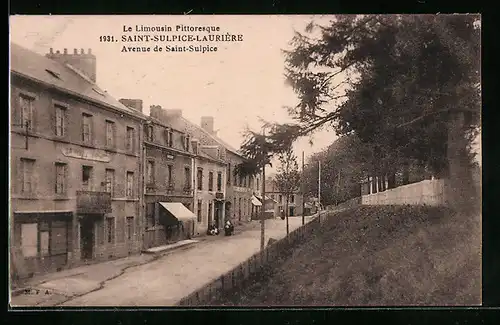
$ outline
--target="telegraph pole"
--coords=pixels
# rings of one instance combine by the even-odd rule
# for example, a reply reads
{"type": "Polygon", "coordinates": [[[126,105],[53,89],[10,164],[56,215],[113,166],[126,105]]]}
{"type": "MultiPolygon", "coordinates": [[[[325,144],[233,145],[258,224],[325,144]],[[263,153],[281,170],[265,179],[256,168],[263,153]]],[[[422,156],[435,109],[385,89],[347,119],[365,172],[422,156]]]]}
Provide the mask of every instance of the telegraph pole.
{"type": "MultiPolygon", "coordinates": [[[[262,152],[263,150],[263,159],[264,159],[262,171],[262,197],[261,218],[261,237],[260,244],[261,252],[263,252],[265,247],[265,177],[266,157],[266,153],[265,148],[263,142],[262,152]]],[[[265,141],[265,128],[263,128],[263,141],[265,141]]]]}
{"type": "Polygon", "coordinates": [[[318,174],[318,205],[319,213],[318,213],[320,216],[321,206],[321,161],[318,161],[318,167],[319,165],[318,174]]]}
{"type": "Polygon", "coordinates": [[[305,182],[304,163],[304,151],[302,151],[302,191],[302,225],[306,224],[305,223],[305,194],[304,196],[305,188],[305,182]]]}

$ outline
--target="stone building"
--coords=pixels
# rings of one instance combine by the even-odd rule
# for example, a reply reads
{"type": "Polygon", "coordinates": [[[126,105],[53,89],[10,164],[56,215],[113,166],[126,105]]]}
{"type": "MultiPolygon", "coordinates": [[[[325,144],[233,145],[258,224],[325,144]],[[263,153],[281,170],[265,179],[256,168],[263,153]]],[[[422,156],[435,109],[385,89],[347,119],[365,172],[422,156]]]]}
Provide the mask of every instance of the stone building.
{"type": "Polygon", "coordinates": [[[225,218],[224,199],[226,196],[226,163],[217,154],[216,148],[199,145],[195,163],[196,176],[195,179],[195,199],[197,220],[196,235],[203,235],[211,224],[222,230],[225,218]]]}
{"type": "MultiPolygon", "coordinates": [[[[287,194],[280,191],[272,177],[268,177],[266,181],[266,195],[271,199],[277,203],[274,206],[274,213],[275,217],[278,217],[284,215],[286,207],[286,198],[287,194]]],[[[303,212],[303,208],[302,204],[304,199],[302,193],[299,191],[295,191],[294,193],[289,195],[288,208],[288,217],[302,216],[303,212]]]]}
{"type": "MultiPolygon", "coordinates": [[[[150,109],[150,115],[144,127],[145,173],[145,221],[144,248],[163,245],[183,238],[176,235],[178,231],[175,224],[172,224],[171,219],[165,216],[171,214],[165,202],[178,202],[194,213],[194,160],[196,147],[190,134],[172,124],[171,120],[181,111],[163,109],[157,105],[152,105],[150,109]]],[[[187,234],[186,238],[195,234],[194,220],[178,220],[185,223],[183,227],[187,234]]]]}
{"type": "Polygon", "coordinates": [[[234,173],[236,166],[244,161],[243,155],[236,149],[217,136],[217,132],[214,129],[214,118],[209,116],[202,117],[201,122],[199,126],[178,115],[177,118],[170,122],[189,133],[194,137],[199,140],[200,145],[206,150],[212,150],[215,156],[226,163],[226,170],[225,174],[226,190],[225,196],[223,201],[225,218],[229,218],[235,221],[248,221],[251,219],[252,205],[252,198],[254,186],[254,177],[240,177],[234,173]]]}
{"type": "Polygon", "coordinates": [[[141,179],[142,169],[141,160],[142,124],[144,117],[141,112],[125,106],[96,85],[96,58],[90,51],[52,52],[44,56],[11,43],[10,200],[11,271],[14,278],[28,277],[34,274],[54,271],[80,264],[87,261],[105,260],[129,255],[140,251],[142,219],[141,203],[142,193],[141,179]]]}

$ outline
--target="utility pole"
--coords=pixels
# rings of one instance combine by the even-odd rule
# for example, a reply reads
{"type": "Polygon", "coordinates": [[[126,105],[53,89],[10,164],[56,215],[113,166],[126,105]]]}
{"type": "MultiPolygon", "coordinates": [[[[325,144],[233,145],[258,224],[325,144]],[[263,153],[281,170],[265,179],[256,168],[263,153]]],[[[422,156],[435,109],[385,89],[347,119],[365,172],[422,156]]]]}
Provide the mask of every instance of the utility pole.
{"type": "Polygon", "coordinates": [[[318,209],[319,209],[318,213],[320,216],[321,206],[321,161],[318,161],[318,167],[319,165],[318,172],[318,209]]]}
{"type": "Polygon", "coordinates": [[[306,224],[305,223],[305,192],[305,182],[304,163],[304,151],[302,151],[302,191],[302,225],[306,224]]]}
{"type": "MultiPolygon", "coordinates": [[[[260,244],[261,252],[263,252],[265,247],[265,194],[265,177],[266,157],[266,153],[265,148],[263,142],[262,152],[263,150],[263,159],[264,159],[262,171],[262,198],[261,219],[261,242],[260,244]]],[[[263,128],[263,141],[265,141],[265,128],[263,128]]]]}

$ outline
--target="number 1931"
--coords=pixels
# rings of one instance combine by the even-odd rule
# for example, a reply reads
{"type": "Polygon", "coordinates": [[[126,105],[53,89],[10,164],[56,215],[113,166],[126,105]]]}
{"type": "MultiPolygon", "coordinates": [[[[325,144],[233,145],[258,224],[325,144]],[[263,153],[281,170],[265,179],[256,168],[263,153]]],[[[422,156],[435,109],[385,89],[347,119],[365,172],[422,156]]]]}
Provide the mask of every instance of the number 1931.
{"type": "Polygon", "coordinates": [[[99,39],[100,42],[115,42],[115,40],[114,36],[100,36],[99,39]]]}

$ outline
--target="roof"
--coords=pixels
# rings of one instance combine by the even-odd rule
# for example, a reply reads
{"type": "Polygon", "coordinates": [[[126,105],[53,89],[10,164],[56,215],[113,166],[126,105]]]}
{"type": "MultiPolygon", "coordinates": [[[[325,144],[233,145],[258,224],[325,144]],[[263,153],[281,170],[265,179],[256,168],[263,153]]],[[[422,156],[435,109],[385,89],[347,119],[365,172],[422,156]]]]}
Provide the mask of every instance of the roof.
{"type": "Polygon", "coordinates": [[[10,70],[15,73],[42,83],[54,86],[66,92],[80,97],[84,99],[92,101],[138,117],[145,118],[143,114],[124,105],[110,95],[105,91],[97,86],[94,82],[87,78],[70,66],[60,63],[14,43],[11,44],[10,70]]]}
{"type": "Polygon", "coordinates": [[[202,148],[199,148],[198,151],[198,156],[199,156],[208,160],[221,163],[226,164],[223,160],[217,159],[211,156],[205,152],[204,152],[202,148]]]}
{"type": "Polygon", "coordinates": [[[210,138],[224,147],[229,151],[243,158],[244,158],[242,154],[236,149],[218,137],[211,134],[205,130],[201,127],[193,123],[185,118],[181,116],[175,116],[171,120],[172,127],[183,131],[184,132],[190,133],[197,138],[201,138],[202,136],[206,136],[210,138]]]}

